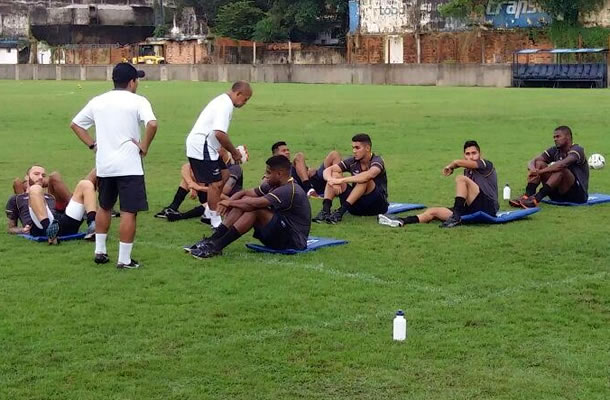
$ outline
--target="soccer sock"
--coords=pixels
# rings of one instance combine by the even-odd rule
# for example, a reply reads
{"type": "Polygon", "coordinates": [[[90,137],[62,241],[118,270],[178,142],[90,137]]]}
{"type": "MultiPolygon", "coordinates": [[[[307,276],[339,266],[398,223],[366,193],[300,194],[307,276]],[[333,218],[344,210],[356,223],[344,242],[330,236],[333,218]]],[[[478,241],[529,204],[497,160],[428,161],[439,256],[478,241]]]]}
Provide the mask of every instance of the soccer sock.
{"type": "Polygon", "coordinates": [[[456,196],[458,197],[455,197],[454,205],[454,209],[453,210],[455,215],[461,216],[463,213],[465,209],[466,205],[466,199],[462,197],[456,196]]]}
{"type": "Polygon", "coordinates": [[[177,211],[178,209],[186,197],[187,193],[188,195],[188,190],[185,189],[181,187],[179,187],[174,197],[173,202],[167,207],[177,211]]]}
{"type": "Polygon", "coordinates": [[[241,234],[234,228],[236,227],[231,227],[226,234],[225,234],[221,237],[213,241],[213,245],[218,249],[223,249],[233,242],[240,238],[241,234]]]}
{"type": "Polygon", "coordinates": [[[42,226],[42,229],[46,231],[50,224],[50,222],[49,218],[46,218],[40,221],[40,222],[42,226]]]}
{"type": "Polygon", "coordinates": [[[415,224],[420,223],[419,217],[415,215],[416,216],[409,216],[405,218],[398,218],[399,220],[403,222],[403,224],[415,224]]]}
{"type": "Polygon", "coordinates": [[[552,188],[546,184],[543,184],[541,189],[540,190],[535,196],[536,201],[539,202],[545,197],[549,195],[552,191],[552,188]]]}
{"type": "Polygon", "coordinates": [[[127,265],[131,263],[131,252],[133,247],[133,243],[127,243],[119,242],[119,255],[118,262],[122,264],[127,265]]]}
{"type": "Polygon", "coordinates": [[[95,221],[96,215],[96,211],[92,211],[87,213],[87,224],[89,225],[93,222],[95,221]]]}
{"type": "Polygon", "coordinates": [[[536,194],[536,189],[537,191],[538,184],[532,183],[528,183],[525,190],[525,194],[528,196],[532,196],[536,194]]]}
{"type": "Polygon", "coordinates": [[[342,215],[344,215],[349,209],[352,205],[347,201],[345,201],[340,207],[337,211],[342,215]]]}
{"type": "Polygon", "coordinates": [[[198,217],[203,215],[206,208],[202,206],[198,206],[186,212],[181,214],[182,218],[182,219],[186,219],[198,217]]]}
{"type": "Polygon", "coordinates": [[[95,252],[97,254],[105,254],[107,253],[106,244],[107,234],[97,233],[96,231],[95,240],[96,245],[95,252]]]}
{"type": "Polygon", "coordinates": [[[230,229],[223,224],[220,224],[216,229],[216,230],[212,236],[210,238],[211,240],[215,240],[220,238],[226,234],[229,230],[230,229]]]}
{"type": "Polygon", "coordinates": [[[328,199],[324,199],[323,202],[323,206],[322,210],[328,213],[329,213],[332,205],[332,200],[328,199]]]}
{"type": "Polygon", "coordinates": [[[303,188],[304,186],[304,191],[307,193],[309,190],[313,188],[313,187],[309,179],[302,181],[303,188]]]}
{"type": "Polygon", "coordinates": [[[215,228],[216,228],[222,224],[222,218],[221,218],[216,211],[210,210],[210,218],[211,226],[215,228]]]}

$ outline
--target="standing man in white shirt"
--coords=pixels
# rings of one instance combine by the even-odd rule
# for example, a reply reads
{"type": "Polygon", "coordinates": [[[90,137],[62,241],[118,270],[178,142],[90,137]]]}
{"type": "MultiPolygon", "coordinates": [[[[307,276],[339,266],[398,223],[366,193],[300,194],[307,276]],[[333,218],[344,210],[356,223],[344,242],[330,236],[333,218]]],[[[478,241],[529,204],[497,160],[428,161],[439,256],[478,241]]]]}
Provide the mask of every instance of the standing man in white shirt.
{"type": "Polygon", "coordinates": [[[111,210],[119,197],[121,216],[119,230],[120,245],[117,268],[122,269],[139,268],[139,263],[131,258],[131,254],[136,230],[136,217],[138,212],[148,210],[142,159],[147,153],[158,128],[156,119],[149,101],[145,98],[136,94],[138,79],[144,77],[144,72],[135,69],[130,63],[119,63],[113,70],[114,90],[93,98],[73,119],[71,127],[76,134],[91,150],[96,151],[96,164],[98,180],[99,206],[96,217],[96,236],[95,263],[104,264],[109,262],[106,247],[107,234],[111,221],[111,210]],[[94,140],[87,131],[95,124],[97,138],[94,140]],[[141,140],[140,122],[145,126],[145,137],[141,140]]]}
{"type": "Polygon", "coordinates": [[[216,97],[203,109],[186,140],[186,153],[194,175],[198,183],[202,183],[208,185],[208,202],[210,213],[211,227],[216,228],[223,222],[216,210],[221,197],[223,182],[223,174],[227,175],[227,166],[219,156],[219,151],[221,147],[228,151],[232,156],[235,163],[240,164],[242,155],[235,147],[228,136],[228,131],[234,108],[240,108],[246,104],[252,95],[252,90],[248,82],[238,81],[233,84],[231,90],[216,97]]]}

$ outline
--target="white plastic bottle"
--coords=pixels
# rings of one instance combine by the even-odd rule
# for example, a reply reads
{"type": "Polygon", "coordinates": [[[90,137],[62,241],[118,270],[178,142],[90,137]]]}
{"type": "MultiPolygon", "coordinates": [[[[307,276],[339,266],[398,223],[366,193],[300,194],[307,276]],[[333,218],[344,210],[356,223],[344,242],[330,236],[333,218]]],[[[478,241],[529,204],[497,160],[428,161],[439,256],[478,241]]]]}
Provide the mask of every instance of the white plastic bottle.
{"type": "Polygon", "coordinates": [[[503,199],[506,200],[510,200],[511,198],[511,189],[508,183],[507,183],[504,188],[503,191],[503,199]]]}
{"type": "Polygon", "coordinates": [[[402,310],[398,310],[395,317],[393,321],[393,340],[398,341],[404,341],[407,336],[407,322],[404,316],[404,312],[402,310]]]}

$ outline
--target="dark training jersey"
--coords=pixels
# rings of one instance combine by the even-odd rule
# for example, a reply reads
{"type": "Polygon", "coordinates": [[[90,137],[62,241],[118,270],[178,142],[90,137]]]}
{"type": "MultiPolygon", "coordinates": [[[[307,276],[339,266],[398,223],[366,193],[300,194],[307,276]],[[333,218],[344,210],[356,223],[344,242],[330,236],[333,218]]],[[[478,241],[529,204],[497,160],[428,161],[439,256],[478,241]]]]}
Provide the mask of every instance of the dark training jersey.
{"type": "Polygon", "coordinates": [[[310,232],[311,224],[311,210],[309,201],[303,189],[291,178],[289,182],[278,187],[272,188],[267,182],[263,182],[260,187],[255,190],[259,196],[263,196],[270,201],[272,210],[281,216],[286,222],[290,228],[292,234],[290,240],[291,244],[296,248],[303,249],[307,247],[307,240],[310,232]]]}
{"type": "MultiPolygon", "coordinates": [[[[29,194],[27,193],[17,195],[10,197],[6,205],[6,214],[9,219],[13,221],[19,220],[24,227],[27,225],[34,226],[34,224],[29,211],[29,194]]],[[[53,213],[55,210],[55,198],[51,195],[45,193],[44,197],[48,207],[53,213]]]]}
{"type": "Polygon", "coordinates": [[[497,176],[495,168],[492,162],[488,160],[481,159],[477,161],[478,168],[474,169],[464,169],[464,176],[468,177],[478,185],[481,192],[491,200],[494,202],[496,214],[499,209],[498,196],[497,176]]]}
{"type": "Polygon", "coordinates": [[[573,144],[567,153],[561,153],[557,147],[552,147],[546,150],[542,155],[544,161],[548,163],[560,161],[567,157],[570,154],[574,154],[577,158],[576,162],[572,163],[567,167],[575,177],[586,194],[588,195],[589,172],[589,168],[586,156],[583,148],[577,144],[573,144]]]}
{"type": "Polygon", "coordinates": [[[358,161],[353,157],[346,158],[338,164],[343,172],[350,172],[352,176],[359,174],[373,167],[378,167],[381,171],[374,179],[376,189],[380,191],[385,199],[387,200],[388,196],[387,187],[387,176],[384,162],[382,158],[373,154],[369,164],[367,168],[363,170],[360,161],[358,161]]]}

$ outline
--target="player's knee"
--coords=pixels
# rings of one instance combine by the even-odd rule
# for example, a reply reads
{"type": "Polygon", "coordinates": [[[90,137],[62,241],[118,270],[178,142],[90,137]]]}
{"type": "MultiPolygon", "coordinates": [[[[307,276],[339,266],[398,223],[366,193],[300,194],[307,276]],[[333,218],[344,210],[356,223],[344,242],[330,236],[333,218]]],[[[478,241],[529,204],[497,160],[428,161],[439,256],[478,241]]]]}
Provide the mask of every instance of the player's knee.
{"type": "Polygon", "coordinates": [[[540,160],[538,160],[534,162],[536,169],[542,169],[547,167],[549,165],[545,162],[540,160]]]}
{"type": "Polygon", "coordinates": [[[88,191],[87,190],[91,191],[95,191],[95,187],[93,183],[89,180],[88,180],[85,179],[78,182],[77,187],[78,187],[84,191],[88,191]]]}
{"type": "Polygon", "coordinates": [[[50,182],[58,182],[62,180],[62,177],[60,173],[56,171],[55,171],[50,174],[49,174],[48,178],[50,182]]]}
{"type": "Polygon", "coordinates": [[[300,152],[295,155],[293,163],[294,161],[295,165],[297,163],[304,163],[305,161],[305,155],[301,152],[300,152]]]}
{"type": "Polygon", "coordinates": [[[44,192],[43,186],[36,184],[31,186],[30,185],[29,191],[30,195],[42,195],[44,192]]]}
{"type": "Polygon", "coordinates": [[[458,183],[463,182],[467,182],[468,178],[466,176],[462,175],[456,175],[455,180],[458,183]]]}

